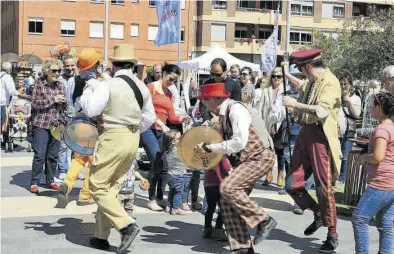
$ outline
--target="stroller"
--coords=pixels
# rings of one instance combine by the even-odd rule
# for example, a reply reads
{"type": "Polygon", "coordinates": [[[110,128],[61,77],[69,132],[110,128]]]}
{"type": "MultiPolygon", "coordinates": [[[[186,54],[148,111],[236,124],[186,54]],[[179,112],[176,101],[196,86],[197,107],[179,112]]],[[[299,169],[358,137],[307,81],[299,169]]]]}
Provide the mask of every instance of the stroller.
{"type": "MultiPolygon", "coordinates": [[[[26,140],[31,129],[31,123],[30,119],[31,115],[31,103],[24,99],[18,98],[14,98],[11,102],[8,108],[8,120],[6,132],[2,134],[4,139],[5,145],[5,152],[13,152],[14,146],[14,141],[16,140],[20,142],[26,140]]],[[[28,150],[30,153],[31,149],[31,145],[29,142],[28,150]]]]}

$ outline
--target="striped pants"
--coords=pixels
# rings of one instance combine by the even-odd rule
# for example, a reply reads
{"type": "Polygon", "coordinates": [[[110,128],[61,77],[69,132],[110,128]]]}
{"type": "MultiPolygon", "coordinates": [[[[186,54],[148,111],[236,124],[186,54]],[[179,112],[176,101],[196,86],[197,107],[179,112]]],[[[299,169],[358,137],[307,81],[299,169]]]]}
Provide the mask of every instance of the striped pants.
{"type": "Polygon", "coordinates": [[[268,215],[257,203],[249,198],[249,195],[253,188],[256,181],[266,174],[274,165],[275,157],[274,151],[270,149],[265,149],[258,160],[248,161],[244,162],[234,169],[232,173],[222,182],[220,192],[221,190],[221,203],[223,219],[228,237],[231,250],[234,250],[244,248],[250,248],[252,244],[247,228],[247,226],[253,228],[266,219],[268,215]]]}

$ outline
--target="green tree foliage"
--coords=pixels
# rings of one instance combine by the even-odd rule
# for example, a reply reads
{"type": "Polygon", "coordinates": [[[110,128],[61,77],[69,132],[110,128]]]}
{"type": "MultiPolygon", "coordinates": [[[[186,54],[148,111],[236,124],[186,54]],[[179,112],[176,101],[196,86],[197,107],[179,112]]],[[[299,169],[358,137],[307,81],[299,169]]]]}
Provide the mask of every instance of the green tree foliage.
{"type": "Polygon", "coordinates": [[[353,22],[349,22],[345,26],[343,30],[337,31],[338,36],[333,37],[325,35],[320,31],[314,31],[312,47],[319,48],[324,52],[323,57],[327,65],[333,72],[337,72],[343,69],[349,69],[355,78],[364,81],[377,79],[378,80],[382,78],[382,71],[386,66],[394,64],[394,11],[392,8],[388,9],[378,9],[372,5],[368,9],[368,16],[354,18],[353,22]]]}

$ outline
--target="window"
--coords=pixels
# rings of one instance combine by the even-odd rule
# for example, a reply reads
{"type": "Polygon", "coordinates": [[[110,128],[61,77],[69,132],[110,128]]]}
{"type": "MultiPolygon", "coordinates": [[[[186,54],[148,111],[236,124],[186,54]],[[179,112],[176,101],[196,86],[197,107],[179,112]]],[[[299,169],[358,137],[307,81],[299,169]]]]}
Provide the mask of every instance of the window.
{"type": "Polygon", "coordinates": [[[237,38],[248,38],[247,33],[247,26],[237,25],[235,27],[235,33],[234,37],[237,38]]]}
{"type": "Polygon", "coordinates": [[[212,3],[212,7],[213,9],[217,9],[221,10],[219,9],[225,10],[227,7],[227,1],[225,0],[213,0],[212,3]]]}
{"type": "Polygon", "coordinates": [[[323,2],[322,5],[322,16],[326,18],[343,18],[344,16],[344,4],[331,3],[327,3],[323,2]]]}
{"type": "Polygon", "coordinates": [[[184,38],[185,34],[185,28],[182,28],[181,31],[181,42],[184,42],[185,36],[184,38]]]}
{"type": "Polygon", "coordinates": [[[124,5],[125,3],[125,1],[123,0],[111,0],[111,4],[116,5],[124,5]]]}
{"type": "Polygon", "coordinates": [[[260,27],[259,30],[259,39],[261,39],[265,40],[269,38],[272,33],[272,30],[268,28],[264,27],[260,27]]]}
{"type": "Polygon", "coordinates": [[[31,34],[42,34],[43,32],[43,19],[41,18],[29,18],[28,21],[29,29],[28,27],[28,32],[31,34]]]}
{"type": "Polygon", "coordinates": [[[324,31],[322,32],[325,36],[330,37],[334,39],[337,39],[338,37],[338,33],[336,32],[324,31]]]}
{"type": "Polygon", "coordinates": [[[75,20],[62,20],[61,23],[61,35],[64,36],[75,36],[75,20]]]}
{"type": "Polygon", "coordinates": [[[99,4],[104,3],[104,0],[90,0],[91,3],[98,3],[99,4]]]}
{"type": "Polygon", "coordinates": [[[124,24],[122,23],[111,23],[110,28],[110,38],[113,39],[124,39],[124,24]]]}
{"type": "Polygon", "coordinates": [[[211,27],[211,41],[220,42],[222,42],[226,41],[226,25],[212,24],[211,27]]]}
{"type": "Polygon", "coordinates": [[[139,25],[137,24],[131,24],[131,37],[138,37],[139,35],[139,25]]]}
{"type": "Polygon", "coordinates": [[[140,1],[138,0],[131,0],[132,3],[138,3],[140,1]]]}
{"type": "Polygon", "coordinates": [[[150,41],[154,41],[156,38],[158,31],[158,27],[156,26],[148,26],[148,40],[150,41]]]}
{"type": "Polygon", "coordinates": [[[104,26],[103,22],[90,22],[90,26],[89,35],[91,38],[103,38],[103,30],[104,26]]]}
{"type": "Polygon", "coordinates": [[[185,9],[186,1],[187,0],[179,0],[181,1],[180,6],[181,10],[184,10],[185,9]]]}
{"type": "Polygon", "coordinates": [[[271,0],[266,1],[268,0],[261,0],[260,3],[260,9],[262,9],[277,10],[279,5],[279,10],[281,14],[281,11],[282,7],[280,3],[282,1],[274,0],[269,1],[271,0]]]}
{"type": "Polygon", "coordinates": [[[293,1],[291,5],[291,14],[297,16],[313,16],[313,2],[309,1],[293,1]]]}
{"type": "Polygon", "coordinates": [[[155,0],[149,0],[149,6],[151,7],[155,7],[156,5],[155,0]]]}
{"type": "Polygon", "coordinates": [[[291,31],[290,34],[290,44],[308,44],[312,43],[312,34],[311,32],[303,31],[291,31]]]}

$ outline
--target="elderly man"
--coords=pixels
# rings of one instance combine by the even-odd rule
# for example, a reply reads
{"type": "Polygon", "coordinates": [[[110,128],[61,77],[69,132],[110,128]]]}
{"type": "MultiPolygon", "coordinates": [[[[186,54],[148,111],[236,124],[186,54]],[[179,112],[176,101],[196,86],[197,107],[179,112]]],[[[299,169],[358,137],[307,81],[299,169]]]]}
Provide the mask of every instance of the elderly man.
{"type": "Polygon", "coordinates": [[[314,212],[314,220],[312,224],[305,229],[304,234],[308,236],[313,234],[323,225],[329,228],[327,238],[318,252],[331,253],[338,247],[338,235],[336,231],[337,226],[336,207],[332,184],[338,177],[340,166],[339,158],[338,123],[338,112],[341,106],[341,88],[338,79],[325,67],[321,57],[321,51],[314,49],[295,51],[292,56],[296,61],[298,67],[304,74],[309,81],[307,85],[302,87],[300,93],[299,102],[295,99],[289,96],[283,98],[283,105],[293,109],[295,114],[300,114],[301,118],[300,122],[303,126],[294,146],[294,152],[292,156],[291,168],[286,178],[286,190],[300,207],[302,210],[309,209],[314,212]],[[312,198],[305,188],[305,181],[313,172],[315,180],[318,203],[312,198]]]}
{"type": "Polygon", "coordinates": [[[107,239],[113,226],[121,234],[121,242],[117,253],[123,253],[131,244],[140,230],[134,220],[129,216],[120,203],[117,198],[122,183],[125,179],[137,151],[140,138],[139,134],[151,126],[156,119],[152,102],[149,91],[143,82],[137,79],[132,72],[133,68],[138,61],[134,54],[134,47],[128,43],[114,46],[114,55],[111,59],[115,77],[107,81],[101,82],[95,79],[89,80],[81,98],[81,106],[88,117],[95,117],[100,116],[103,129],[96,146],[90,173],[90,190],[93,198],[98,206],[96,217],[95,237],[90,240],[91,245],[100,249],[106,249],[110,247],[107,239]]]}
{"type": "Polygon", "coordinates": [[[384,77],[388,92],[394,95],[394,65],[391,65],[387,67],[383,70],[383,73],[384,77]]]}

